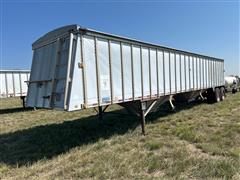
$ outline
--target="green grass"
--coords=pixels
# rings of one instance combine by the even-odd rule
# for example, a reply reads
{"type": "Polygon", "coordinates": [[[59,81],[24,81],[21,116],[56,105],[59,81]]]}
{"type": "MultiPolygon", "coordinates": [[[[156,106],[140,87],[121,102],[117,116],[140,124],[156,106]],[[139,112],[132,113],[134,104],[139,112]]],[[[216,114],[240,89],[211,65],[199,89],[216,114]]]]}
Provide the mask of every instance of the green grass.
{"type": "MultiPolygon", "coordinates": [[[[30,109],[22,110],[19,98],[1,99],[0,108],[0,179],[91,179],[240,179],[240,93],[232,95],[230,93],[225,101],[215,104],[210,104],[197,102],[189,104],[178,104],[176,113],[169,112],[163,109],[158,112],[149,116],[146,123],[147,136],[142,135],[138,118],[133,116],[106,113],[102,121],[98,120],[93,109],[71,112],[40,109],[36,111],[30,109]]],[[[120,106],[115,105],[110,107],[108,111],[119,113],[126,113],[120,106]]]]}

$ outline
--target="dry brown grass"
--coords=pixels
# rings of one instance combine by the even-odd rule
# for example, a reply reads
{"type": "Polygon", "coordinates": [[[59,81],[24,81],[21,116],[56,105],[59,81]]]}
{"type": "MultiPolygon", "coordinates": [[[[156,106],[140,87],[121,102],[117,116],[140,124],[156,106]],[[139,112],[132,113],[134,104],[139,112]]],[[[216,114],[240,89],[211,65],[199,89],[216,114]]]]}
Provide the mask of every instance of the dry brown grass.
{"type": "MultiPolygon", "coordinates": [[[[102,122],[95,117],[95,111],[91,109],[77,112],[66,112],[51,110],[22,110],[20,100],[15,98],[1,99],[0,116],[0,179],[26,179],[71,179],[154,179],[165,178],[202,179],[222,178],[231,179],[240,179],[240,93],[228,95],[226,100],[217,104],[197,103],[179,105],[176,113],[169,113],[163,110],[148,117],[146,127],[148,135],[144,137],[141,133],[138,118],[131,116],[115,115],[107,113],[102,122]]],[[[107,111],[124,112],[122,108],[113,106],[107,111]]]]}

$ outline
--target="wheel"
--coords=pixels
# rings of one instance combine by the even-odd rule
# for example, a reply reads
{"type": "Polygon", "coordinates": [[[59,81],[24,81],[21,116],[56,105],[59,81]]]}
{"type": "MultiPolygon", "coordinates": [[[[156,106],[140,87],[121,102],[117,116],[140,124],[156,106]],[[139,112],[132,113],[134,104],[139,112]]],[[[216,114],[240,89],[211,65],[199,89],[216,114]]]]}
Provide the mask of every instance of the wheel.
{"type": "Polygon", "coordinates": [[[222,102],[225,98],[225,90],[222,86],[220,89],[220,99],[222,102]]]}
{"type": "Polygon", "coordinates": [[[203,96],[206,97],[208,103],[212,103],[215,102],[215,94],[212,88],[209,89],[208,88],[206,92],[204,92],[203,96]]]}
{"type": "Polygon", "coordinates": [[[219,88],[215,88],[215,102],[219,102],[220,100],[220,89],[219,88]]]}
{"type": "Polygon", "coordinates": [[[232,88],[232,94],[235,94],[236,93],[236,89],[234,88],[232,88]]]}

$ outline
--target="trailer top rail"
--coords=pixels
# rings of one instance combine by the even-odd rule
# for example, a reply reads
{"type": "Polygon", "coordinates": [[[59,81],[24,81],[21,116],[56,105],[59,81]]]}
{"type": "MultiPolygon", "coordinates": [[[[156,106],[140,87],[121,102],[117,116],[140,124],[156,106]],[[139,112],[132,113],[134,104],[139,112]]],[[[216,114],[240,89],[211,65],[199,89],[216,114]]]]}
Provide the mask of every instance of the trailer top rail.
{"type": "Polygon", "coordinates": [[[200,54],[187,51],[166,46],[162,46],[160,45],[147,42],[134,39],[121,36],[94,30],[93,29],[85,28],[79,25],[75,24],[71,25],[68,25],[54,30],[49,32],[41,37],[32,44],[32,48],[35,49],[53,42],[57,40],[57,39],[66,35],[70,32],[74,32],[84,34],[89,33],[86,35],[92,35],[96,34],[100,37],[104,38],[107,36],[108,39],[119,41],[119,39],[123,42],[138,45],[145,45],[151,48],[156,48],[165,50],[169,51],[173,51],[177,53],[185,54],[202,57],[203,58],[210,58],[214,60],[220,61],[224,61],[223,59],[205,55],[200,54]]]}
{"type": "Polygon", "coordinates": [[[30,73],[30,70],[1,70],[0,68],[0,73],[30,73]]]}

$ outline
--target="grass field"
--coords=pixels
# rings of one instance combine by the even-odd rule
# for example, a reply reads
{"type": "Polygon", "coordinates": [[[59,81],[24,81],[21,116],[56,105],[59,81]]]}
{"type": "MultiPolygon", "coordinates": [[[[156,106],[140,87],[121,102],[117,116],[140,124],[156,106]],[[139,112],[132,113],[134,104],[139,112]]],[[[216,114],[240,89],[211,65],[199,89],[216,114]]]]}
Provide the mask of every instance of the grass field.
{"type": "Polygon", "coordinates": [[[118,114],[106,113],[102,121],[98,120],[93,109],[75,112],[66,112],[51,110],[22,110],[19,98],[1,99],[0,116],[0,179],[23,179],[27,178],[34,179],[38,178],[45,179],[124,179],[223,179],[240,179],[240,92],[234,95],[229,94],[225,101],[215,104],[208,104],[204,102],[199,102],[178,105],[176,113],[171,113],[164,109],[148,117],[146,126],[147,136],[142,135],[138,118],[132,116],[119,114],[126,112],[121,108],[114,105],[107,110],[118,114]]]}

